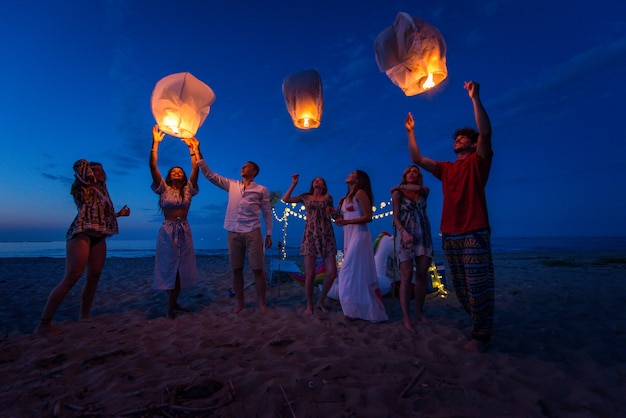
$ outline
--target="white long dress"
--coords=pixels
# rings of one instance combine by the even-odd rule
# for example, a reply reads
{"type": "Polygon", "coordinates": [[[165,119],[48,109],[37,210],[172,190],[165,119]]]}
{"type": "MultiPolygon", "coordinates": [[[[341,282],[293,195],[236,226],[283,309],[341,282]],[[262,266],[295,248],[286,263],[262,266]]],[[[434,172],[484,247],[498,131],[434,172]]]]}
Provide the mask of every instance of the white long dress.
{"type": "MultiPolygon", "coordinates": [[[[349,224],[344,226],[344,260],[338,278],[338,295],[344,316],[379,322],[388,320],[379,287],[378,278],[374,258],[371,235],[368,225],[364,224],[349,224]]],[[[344,200],[340,209],[345,220],[354,219],[362,216],[362,211],[356,199],[352,201],[344,200]]]]}
{"type": "MultiPolygon", "coordinates": [[[[171,290],[175,288],[177,275],[179,277],[181,289],[190,286],[198,281],[198,277],[193,239],[190,226],[187,221],[179,219],[175,221],[164,220],[157,235],[154,280],[154,289],[171,290]]],[[[184,208],[189,209],[192,197],[199,192],[189,181],[185,187],[184,196],[181,200],[179,191],[168,186],[163,179],[158,187],[151,185],[154,192],[160,195],[160,203],[161,207],[184,208]]]]}

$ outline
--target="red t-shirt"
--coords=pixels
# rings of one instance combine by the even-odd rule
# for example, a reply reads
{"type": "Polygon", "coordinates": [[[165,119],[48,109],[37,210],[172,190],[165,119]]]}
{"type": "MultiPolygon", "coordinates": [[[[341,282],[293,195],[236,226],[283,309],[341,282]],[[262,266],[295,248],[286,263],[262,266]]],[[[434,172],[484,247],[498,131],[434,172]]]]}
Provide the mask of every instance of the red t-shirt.
{"type": "Polygon", "coordinates": [[[442,181],[443,193],[443,206],[440,229],[442,233],[461,234],[475,230],[489,227],[488,213],[485,192],[485,188],[489,175],[493,154],[492,152],[487,159],[482,159],[474,152],[465,159],[452,162],[438,162],[434,175],[442,181]]]}

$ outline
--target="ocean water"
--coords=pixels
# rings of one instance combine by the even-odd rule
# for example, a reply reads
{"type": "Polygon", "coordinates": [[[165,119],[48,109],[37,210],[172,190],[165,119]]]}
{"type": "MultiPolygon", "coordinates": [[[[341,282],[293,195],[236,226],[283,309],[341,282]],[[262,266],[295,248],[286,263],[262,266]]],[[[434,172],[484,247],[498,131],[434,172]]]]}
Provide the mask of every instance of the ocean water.
{"type": "MultiPolygon", "coordinates": [[[[623,251],[626,257],[626,237],[599,237],[595,238],[569,237],[545,237],[541,238],[509,237],[492,237],[492,252],[498,253],[538,252],[593,251],[623,251]]],[[[0,258],[13,258],[17,257],[32,258],[42,257],[65,258],[65,241],[50,241],[48,242],[0,242],[0,258]]],[[[133,258],[152,257],[155,253],[155,240],[123,240],[109,239],[107,243],[108,250],[107,257],[133,258]]],[[[228,255],[227,249],[204,248],[201,243],[196,245],[196,252],[197,256],[208,255],[228,255]]],[[[299,247],[287,247],[286,251],[289,256],[299,255],[299,247]]],[[[440,253],[441,244],[440,237],[434,236],[435,253],[440,253]]],[[[266,256],[278,256],[277,247],[267,250],[266,256]]]]}

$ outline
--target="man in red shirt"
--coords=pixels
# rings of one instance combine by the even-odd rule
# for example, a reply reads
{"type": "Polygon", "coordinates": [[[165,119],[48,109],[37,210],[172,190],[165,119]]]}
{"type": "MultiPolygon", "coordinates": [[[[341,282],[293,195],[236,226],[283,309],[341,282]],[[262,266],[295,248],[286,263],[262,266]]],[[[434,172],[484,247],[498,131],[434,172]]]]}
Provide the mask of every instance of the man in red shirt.
{"type": "Polygon", "coordinates": [[[490,231],[485,191],[493,156],[490,121],[480,99],[478,83],[471,81],[464,85],[472,102],[478,132],[471,128],[461,128],[454,133],[454,151],[457,157],[455,162],[441,162],[422,156],[414,132],[415,123],[411,114],[408,114],[405,124],[408,136],[408,146],[411,160],[443,182],[443,207],[440,229],[442,233],[443,251],[458,300],[471,317],[473,322],[470,341],[463,347],[469,351],[485,351],[488,347],[493,329],[494,295],[494,272],[491,252],[490,231]]]}

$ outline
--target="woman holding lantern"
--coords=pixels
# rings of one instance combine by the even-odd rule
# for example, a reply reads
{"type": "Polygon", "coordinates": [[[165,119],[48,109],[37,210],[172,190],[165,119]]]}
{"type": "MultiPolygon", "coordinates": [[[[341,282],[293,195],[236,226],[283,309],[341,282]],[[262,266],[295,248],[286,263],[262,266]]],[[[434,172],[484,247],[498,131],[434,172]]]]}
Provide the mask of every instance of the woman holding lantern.
{"type": "Polygon", "coordinates": [[[345,316],[350,319],[358,318],[375,322],[380,322],[388,319],[382,299],[374,257],[371,234],[367,224],[372,221],[372,208],[373,196],[370,179],[366,172],[359,170],[355,170],[345,179],[348,186],[348,193],[339,201],[339,210],[330,212],[337,224],[344,227],[344,259],[338,280],[338,295],[345,316]]]}
{"type": "Polygon", "coordinates": [[[155,124],[152,130],[153,141],[149,162],[153,182],[151,186],[152,190],[159,195],[159,206],[163,213],[164,219],[157,236],[155,267],[155,289],[167,290],[168,298],[167,317],[174,318],[175,311],[187,311],[178,304],[178,298],[181,289],[195,283],[198,277],[192,234],[187,218],[192,199],[198,192],[198,170],[196,154],[198,150],[199,142],[194,138],[184,140],[190,150],[192,169],[189,180],[181,167],[172,167],[164,180],[157,166],[158,147],[165,135],[155,124]]]}
{"type": "Polygon", "coordinates": [[[337,247],[332,223],[328,215],[333,208],[333,198],[328,192],[325,180],[321,177],[314,178],[311,184],[309,192],[294,197],[290,197],[299,180],[299,174],[293,174],[292,183],[285,193],[282,199],[285,203],[302,203],[306,209],[306,221],[300,251],[300,255],[304,256],[305,264],[305,290],[307,301],[307,307],[304,314],[312,315],[314,311],[313,306],[313,299],[316,263],[317,258],[322,258],[325,266],[326,276],[323,282],[322,291],[317,306],[323,313],[328,313],[324,300],[337,275],[336,257],[337,247]]]}
{"type": "Polygon", "coordinates": [[[423,176],[417,165],[411,165],[403,171],[401,183],[391,189],[393,206],[393,224],[400,233],[400,249],[397,255],[399,263],[401,278],[399,296],[403,317],[403,326],[411,332],[415,333],[409,317],[409,310],[411,293],[410,288],[413,276],[413,267],[415,262],[416,281],[414,287],[417,318],[422,322],[428,322],[423,313],[423,309],[426,292],[426,284],[428,269],[432,262],[433,252],[432,238],[430,224],[426,211],[426,201],[430,188],[423,186],[423,176]]]}
{"type": "Polygon", "coordinates": [[[50,293],[42,313],[40,322],[35,331],[44,334],[56,334],[64,332],[64,329],[51,325],[51,321],[63,299],[80,278],[86,269],[85,284],[81,296],[80,319],[89,319],[91,307],[106,258],[106,238],[118,233],[117,216],[130,216],[130,209],[125,205],[119,212],[115,212],[106,185],[106,175],[101,164],[82,159],[75,162],[73,167],[75,180],[71,188],[71,193],[79,211],[67,232],[65,274],[63,279],[50,293]]]}

